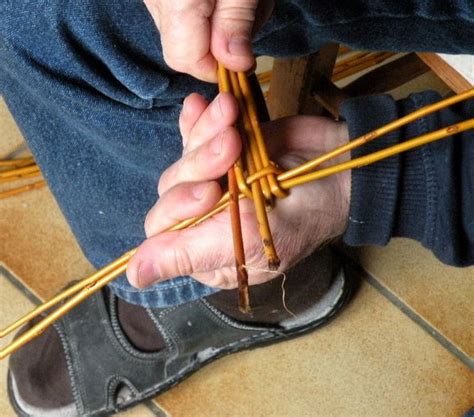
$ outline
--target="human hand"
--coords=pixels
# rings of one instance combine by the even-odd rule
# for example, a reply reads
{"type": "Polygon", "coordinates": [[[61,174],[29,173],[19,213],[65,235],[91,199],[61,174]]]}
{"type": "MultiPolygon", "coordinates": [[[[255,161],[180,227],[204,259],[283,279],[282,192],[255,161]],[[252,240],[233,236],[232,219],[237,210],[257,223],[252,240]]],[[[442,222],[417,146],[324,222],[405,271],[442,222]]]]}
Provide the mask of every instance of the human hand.
{"type": "Polygon", "coordinates": [[[201,80],[212,82],[216,81],[217,60],[230,70],[237,71],[248,71],[254,64],[254,58],[251,49],[251,42],[253,35],[258,29],[269,17],[273,8],[274,0],[143,0],[160,32],[164,59],[171,68],[177,71],[187,73],[201,80]]]}
{"type": "MultiPolygon", "coordinates": [[[[177,276],[190,275],[207,286],[229,289],[237,286],[230,217],[227,210],[196,226],[181,231],[163,232],[181,220],[204,214],[216,204],[223,193],[217,180],[226,173],[238,157],[241,149],[241,141],[237,131],[233,126],[239,112],[235,100],[230,94],[222,93],[210,105],[199,94],[192,94],[185,100],[180,119],[180,128],[183,139],[183,156],[163,173],[157,186],[161,197],[148,214],[145,223],[147,237],[129,263],[127,273],[130,283],[139,289],[177,276]]],[[[289,196],[276,202],[276,206],[268,215],[276,249],[281,259],[280,270],[286,270],[313,252],[324,243],[342,234],[348,221],[350,189],[350,170],[315,182],[293,188],[289,196]]],[[[348,134],[346,124],[321,117],[297,116],[267,123],[262,126],[272,158],[282,169],[289,169],[347,142],[348,134]]],[[[242,227],[250,285],[260,284],[277,276],[257,269],[267,269],[253,203],[245,198],[240,204],[242,227]]],[[[341,156],[333,163],[345,161],[348,156],[341,156]]]]}

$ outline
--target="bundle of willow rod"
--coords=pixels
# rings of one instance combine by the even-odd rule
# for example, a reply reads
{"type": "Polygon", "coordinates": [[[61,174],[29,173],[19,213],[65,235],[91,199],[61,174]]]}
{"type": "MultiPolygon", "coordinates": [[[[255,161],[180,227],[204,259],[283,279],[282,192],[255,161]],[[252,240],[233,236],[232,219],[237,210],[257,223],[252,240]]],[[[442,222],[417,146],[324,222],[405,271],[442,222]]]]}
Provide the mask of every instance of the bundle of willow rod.
{"type": "Polygon", "coordinates": [[[248,275],[245,266],[245,256],[240,217],[239,202],[239,190],[254,203],[259,230],[268,264],[269,270],[277,270],[280,264],[274,245],[266,210],[266,206],[271,206],[273,202],[273,196],[282,197],[286,196],[279,186],[272,168],[259,122],[257,109],[246,73],[229,71],[219,64],[218,69],[219,92],[231,93],[237,100],[239,107],[239,116],[238,125],[242,142],[242,155],[228,172],[228,197],[231,220],[239,293],[239,307],[242,312],[246,313],[250,312],[248,281],[248,275]],[[268,174],[261,176],[258,180],[251,182],[249,189],[247,182],[248,177],[269,168],[268,174]]]}
{"type": "MultiPolygon", "coordinates": [[[[347,143],[331,151],[288,171],[276,175],[278,186],[283,190],[288,190],[293,187],[330,176],[346,170],[362,167],[395,155],[467,130],[474,129],[474,118],[420,136],[365,156],[314,171],[313,170],[325,162],[352,150],[425,116],[465,100],[474,98],[474,88],[466,92],[425,107],[347,143]]],[[[0,351],[0,359],[4,358],[31,340],[38,336],[53,323],[85,299],[105,286],[125,272],[129,260],[137,249],[133,249],[95,273],[72,286],[35,309],[0,332],[0,337],[4,337],[27,322],[60,303],[64,301],[60,306],[0,351]]],[[[226,193],[212,210],[202,216],[192,218],[181,222],[168,229],[168,231],[180,230],[200,223],[222,211],[230,205],[229,193],[226,193]]],[[[265,168],[248,177],[245,182],[250,186],[261,178],[277,171],[270,168],[265,168]]],[[[238,198],[245,198],[246,194],[241,191],[238,198]]]]}
{"type": "MultiPolygon", "coordinates": [[[[34,161],[32,157],[9,160],[0,160],[0,184],[8,183],[16,181],[40,176],[41,174],[39,167],[34,161]]],[[[38,188],[44,187],[46,183],[43,179],[26,185],[6,190],[0,192],[0,199],[6,198],[15,195],[38,188]]]]}

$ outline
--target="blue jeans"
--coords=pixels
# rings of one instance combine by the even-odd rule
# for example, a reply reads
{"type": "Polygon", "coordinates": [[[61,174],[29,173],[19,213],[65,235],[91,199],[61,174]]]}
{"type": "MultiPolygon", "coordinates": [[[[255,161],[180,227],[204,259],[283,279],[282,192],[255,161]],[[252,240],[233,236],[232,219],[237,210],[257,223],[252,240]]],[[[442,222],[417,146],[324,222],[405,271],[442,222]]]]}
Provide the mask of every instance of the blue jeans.
{"type": "MultiPolygon", "coordinates": [[[[216,94],[216,87],[171,70],[164,64],[158,31],[141,1],[137,0],[33,0],[2,0],[0,6],[0,90],[38,162],[46,179],[87,258],[97,267],[104,265],[144,240],[143,219],[157,198],[156,185],[161,172],[181,156],[181,143],[177,121],[184,96],[196,91],[210,98],[216,94]]],[[[421,1],[397,0],[288,1],[278,0],[272,17],[255,38],[255,53],[276,56],[299,56],[315,51],[327,41],[336,41],[357,49],[390,50],[419,50],[458,53],[472,51],[474,8],[470,0],[425,0],[421,1]]],[[[130,302],[146,306],[161,307],[182,303],[210,294],[216,291],[187,277],[181,277],[145,290],[133,289],[123,276],[111,285],[118,296],[130,302]]]]}

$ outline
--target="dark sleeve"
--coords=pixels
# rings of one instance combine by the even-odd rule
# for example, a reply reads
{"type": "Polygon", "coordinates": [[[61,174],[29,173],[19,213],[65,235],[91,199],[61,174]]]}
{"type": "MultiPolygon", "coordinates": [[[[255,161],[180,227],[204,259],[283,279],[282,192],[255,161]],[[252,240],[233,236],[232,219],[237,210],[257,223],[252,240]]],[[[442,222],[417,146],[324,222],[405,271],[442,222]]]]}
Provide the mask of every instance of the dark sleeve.
{"type": "MultiPolygon", "coordinates": [[[[352,171],[352,181],[350,215],[344,241],[351,246],[366,245],[386,245],[392,237],[405,237],[417,240],[434,253],[443,263],[459,266],[474,265],[474,129],[387,159],[378,163],[352,171]]],[[[430,103],[438,101],[442,98],[434,92],[423,92],[397,102],[387,95],[363,97],[347,100],[342,107],[342,115],[348,123],[351,138],[355,138],[430,103]]],[[[474,117],[474,99],[452,107],[419,120],[402,129],[370,142],[352,153],[352,159],[428,132],[474,117]]]]}

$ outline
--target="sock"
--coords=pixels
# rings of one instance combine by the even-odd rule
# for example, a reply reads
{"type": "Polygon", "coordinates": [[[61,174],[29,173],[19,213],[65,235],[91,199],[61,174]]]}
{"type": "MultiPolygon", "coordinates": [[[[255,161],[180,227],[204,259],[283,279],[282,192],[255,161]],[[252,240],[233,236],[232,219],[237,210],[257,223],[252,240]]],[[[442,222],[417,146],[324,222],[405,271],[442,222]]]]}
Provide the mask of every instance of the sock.
{"type": "Polygon", "coordinates": [[[139,350],[146,352],[153,352],[165,348],[165,341],[157,329],[154,323],[146,311],[143,307],[131,304],[117,298],[117,311],[118,317],[122,330],[131,344],[139,350]]]}

